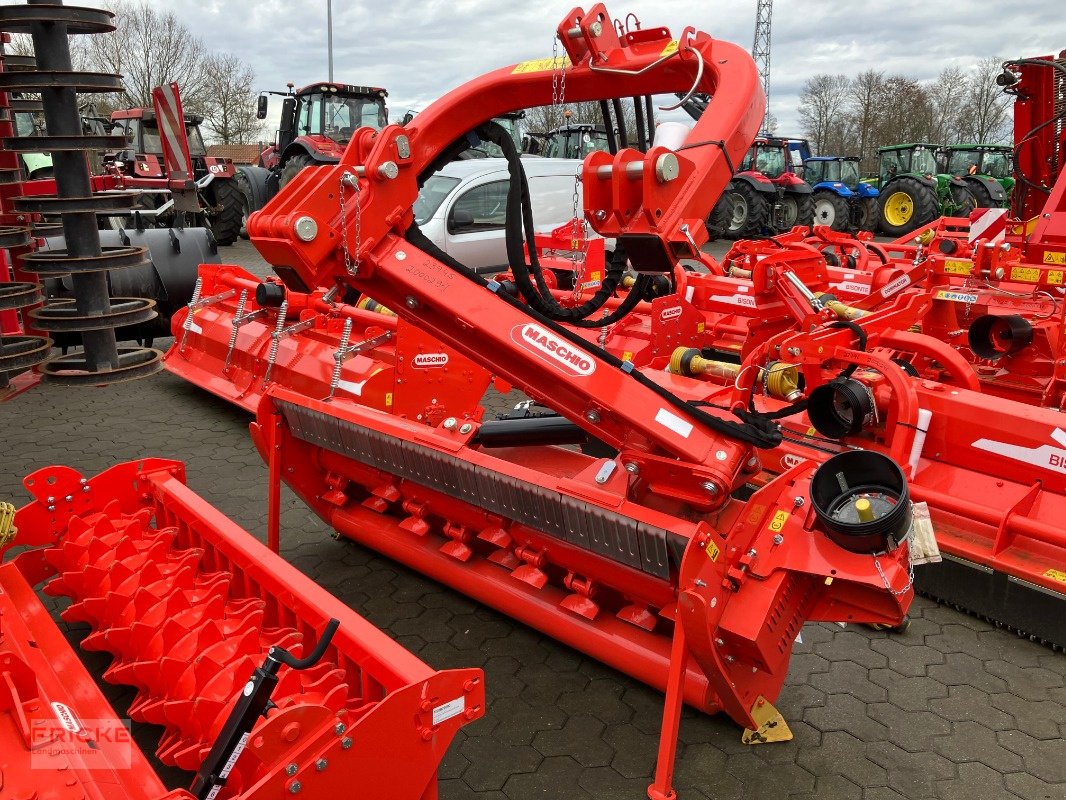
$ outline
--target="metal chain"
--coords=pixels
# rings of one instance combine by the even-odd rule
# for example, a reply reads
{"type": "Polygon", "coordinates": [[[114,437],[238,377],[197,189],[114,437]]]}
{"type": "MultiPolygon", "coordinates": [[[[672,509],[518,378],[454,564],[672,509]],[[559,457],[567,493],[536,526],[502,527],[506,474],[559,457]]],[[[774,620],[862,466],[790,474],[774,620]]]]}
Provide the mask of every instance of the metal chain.
{"type": "Polygon", "coordinates": [[[913,585],[914,575],[914,566],[908,558],[908,582],[902,589],[898,590],[893,589],[887,577],[884,572],[877,556],[874,556],[874,565],[886,588],[892,595],[897,596],[903,595],[911,589],[913,585]]]}
{"type": "Polygon", "coordinates": [[[339,201],[340,205],[342,234],[342,251],[345,268],[348,274],[353,277],[358,274],[361,258],[361,208],[358,178],[350,172],[345,172],[340,179],[339,201]],[[356,255],[354,260],[349,249],[347,215],[347,209],[345,199],[345,187],[352,188],[355,194],[355,208],[354,212],[355,230],[355,245],[356,255]]]}

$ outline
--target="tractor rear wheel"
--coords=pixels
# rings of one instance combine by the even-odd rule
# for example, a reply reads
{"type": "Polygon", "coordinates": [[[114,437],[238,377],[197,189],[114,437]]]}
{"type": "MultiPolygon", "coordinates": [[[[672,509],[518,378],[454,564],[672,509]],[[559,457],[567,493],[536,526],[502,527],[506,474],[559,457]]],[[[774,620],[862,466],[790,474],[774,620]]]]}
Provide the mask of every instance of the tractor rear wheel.
{"type": "Polygon", "coordinates": [[[872,232],[877,230],[880,220],[880,211],[877,198],[869,197],[859,200],[855,207],[856,226],[859,230],[872,232]]]}
{"type": "Polygon", "coordinates": [[[234,179],[215,179],[211,184],[214,201],[213,205],[219,209],[210,219],[210,225],[213,236],[219,245],[231,245],[238,239],[244,210],[245,197],[234,179]]]}
{"type": "Polygon", "coordinates": [[[730,184],[733,203],[733,214],[728,226],[725,238],[732,239],[750,238],[761,234],[764,227],[768,226],[770,210],[770,204],[765,195],[743,181],[730,184]]]}
{"type": "Polygon", "coordinates": [[[940,215],[936,190],[914,177],[900,177],[889,184],[880,196],[881,228],[888,235],[898,237],[903,236],[931,222],[940,215]]]}
{"type": "Polygon", "coordinates": [[[815,206],[812,194],[803,194],[792,192],[786,192],[782,198],[782,227],[779,232],[783,233],[789,231],[796,226],[810,226],[814,220],[815,206]]]}
{"type": "Polygon", "coordinates": [[[820,190],[814,193],[814,225],[829,226],[833,231],[846,231],[850,223],[850,211],[848,201],[834,192],[827,190],[820,190]]]}
{"type": "Polygon", "coordinates": [[[978,208],[999,208],[1001,205],[992,199],[991,195],[986,186],[977,181],[969,181],[967,187],[975,199],[978,208]]]}
{"type": "Polygon", "coordinates": [[[246,228],[248,215],[262,208],[269,198],[266,180],[269,175],[269,171],[259,167],[243,166],[237,168],[236,181],[244,197],[240,236],[245,239],[249,239],[246,228]]]}
{"type": "MultiPolygon", "coordinates": [[[[955,186],[951,186],[950,191],[953,209],[950,216],[961,217],[968,217],[970,213],[980,206],[971,187],[955,186]]],[[[945,215],[949,215],[946,209],[945,210],[945,215]]]]}
{"type": "Polygon", "coordinates": [[[309,155],[299,154],[290,157],[283,166],[279,177],[279,184],[282,188],[289,182],[303,169],[316,163],[309,155]]]}
{"type": "Polygon", "coordinates": [[[713,208],[706,221],[706,225],[710,241],[714,241],[726,235],[733,217],[734,209],[734,196],[729,186],[725,190],[713,208]]]}

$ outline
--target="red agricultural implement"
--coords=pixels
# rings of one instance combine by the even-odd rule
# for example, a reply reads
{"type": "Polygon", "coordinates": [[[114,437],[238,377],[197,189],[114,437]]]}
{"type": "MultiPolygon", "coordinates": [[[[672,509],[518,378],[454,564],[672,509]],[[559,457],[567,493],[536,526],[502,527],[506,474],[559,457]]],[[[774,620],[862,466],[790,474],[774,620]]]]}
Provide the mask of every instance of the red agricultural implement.
{"type": "Polygon", "coordinates": [[[306,792],[313,797],[342,796],[354,785],[383,787],[377,796],[398,800],[436,799],[436,768],[458,728],[484,714],[484,687],[480,669],[434,671],[255,540],[186,487],[181,462],[149,459],[116,466],[90,479],[66,467],[45,467],[24,479],[34,501],[10,515],[0,503],[0,557],[18,553],[0,565],[0,739],[3,743],[3,794],[13,797],[185,800],[273,798],[306,792]],[[32,589],[45,580],[44,593],[71,598],[61,617],[90,626],[81,648],[113,656],[104,680],[136,689],[129,717],[164,727],[156,754],[162,763],[198,773],[190,790],[167,791],[32,589]]]}

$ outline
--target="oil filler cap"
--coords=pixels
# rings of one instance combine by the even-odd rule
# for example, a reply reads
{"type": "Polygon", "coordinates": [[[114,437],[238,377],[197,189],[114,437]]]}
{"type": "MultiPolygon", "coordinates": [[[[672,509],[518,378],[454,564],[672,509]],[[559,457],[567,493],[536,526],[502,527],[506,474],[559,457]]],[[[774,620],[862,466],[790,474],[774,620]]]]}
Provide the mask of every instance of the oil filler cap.
{"type": "Polygon", "coordinates": [[[849,451],[832,456],[816,470],[811,481],[810,495],[815,514],[832,541],[851,552],[872,554],[890,551],[906,538],[911,524],[911,507],[906,479],[900,467],[889,457],[871,451],[849,451]]]}

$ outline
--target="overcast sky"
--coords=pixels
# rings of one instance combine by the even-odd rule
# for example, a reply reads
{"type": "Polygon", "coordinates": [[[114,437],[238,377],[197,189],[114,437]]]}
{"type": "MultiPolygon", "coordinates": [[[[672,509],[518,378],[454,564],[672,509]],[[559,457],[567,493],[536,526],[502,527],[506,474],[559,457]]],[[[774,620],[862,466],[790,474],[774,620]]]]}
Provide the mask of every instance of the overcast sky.
{"type": "MultiPolygon", "coordinates": [[[[806,78],[821,72],[853,74],[872,67],[922,80],[932,79],[948,64],[966,68],[988,55],[1006,58],[1048,54],[1066,48],[1066,17],[1061,0],[805,0],[778,0],[774,5],[772,39],[771,111],[779,120],[778,133],[798,136],[797,99],[806,78]]],[[[551,55],[554,28],[572,5],[541,0],[373,0],[333,0],[334,74],[338,82],[387,87],[392,119],[398,121],[408,108],[421,109],[448,90],[496,67],[551,55]]],[[[233,52],[255,68],[260,89],[282,89],[289,79],[298,86],[324,79],[327,74],[326,0],[153,0],[153,5],[172,9],[212,50],[233,52]]],[[[666,25],[676,37],[689,24],[716,37],[752,47],[756,0],[723,2],[664,0],[616,0],[606,6],[614,16],[635,12],[645,27],[666,25]]]]}

